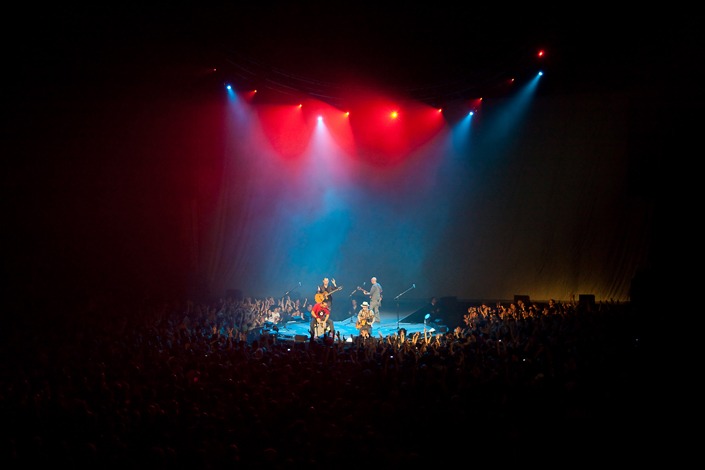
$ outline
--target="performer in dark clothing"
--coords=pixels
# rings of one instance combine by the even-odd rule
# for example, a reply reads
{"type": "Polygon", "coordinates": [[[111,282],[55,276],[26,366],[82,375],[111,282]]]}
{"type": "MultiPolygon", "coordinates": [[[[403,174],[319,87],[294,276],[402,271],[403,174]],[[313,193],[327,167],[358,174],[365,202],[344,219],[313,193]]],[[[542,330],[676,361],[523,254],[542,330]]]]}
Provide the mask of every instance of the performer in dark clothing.
{"type": "Polygon", "coordinates": [[[335,279],[329,279],[328,277],[324,277],[321,284],[317,286],[317,291],[315,295],[315,299],[316,303],[320,303],[323,300],[327,300],[328,308],[332,313],[333,309],[333,296],[332,294],[342,289],[342,285],[341,287],[337,287],[335,279]]]}
{"type": "Polygon", "coordinates": [[[353,297],[353,298],[350,299],[350,305],[347,314],[347,318],[349,318],[350,322],[351,323],[355,322],[359,311],[359,307],[357,299],[353,297]]]}

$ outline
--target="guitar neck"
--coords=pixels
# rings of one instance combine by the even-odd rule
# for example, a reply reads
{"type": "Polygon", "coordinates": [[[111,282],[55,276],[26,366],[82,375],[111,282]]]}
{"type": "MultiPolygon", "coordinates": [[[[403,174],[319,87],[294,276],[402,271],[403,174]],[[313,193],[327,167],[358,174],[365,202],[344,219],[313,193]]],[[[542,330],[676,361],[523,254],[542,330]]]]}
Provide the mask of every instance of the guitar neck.
{"type": "Polygon", "coordinates": [[[341,290],[342,288],[342,286],[340,286],[333,290],[328,292],[324,292],[325,297],[327,297],[331,295],[331,294],[341,290]]]}
{"type": "Polygon", "coordinates": [[[340,291],[343,287],[344,286],[340,286],[335,289],[329,292],[324,291],[318,292],[315,294],[314,298],[317,303],[322,301],[325,300],[331,300],[333,299],[329,299],[331,294],[335,292],[340,291]]]}

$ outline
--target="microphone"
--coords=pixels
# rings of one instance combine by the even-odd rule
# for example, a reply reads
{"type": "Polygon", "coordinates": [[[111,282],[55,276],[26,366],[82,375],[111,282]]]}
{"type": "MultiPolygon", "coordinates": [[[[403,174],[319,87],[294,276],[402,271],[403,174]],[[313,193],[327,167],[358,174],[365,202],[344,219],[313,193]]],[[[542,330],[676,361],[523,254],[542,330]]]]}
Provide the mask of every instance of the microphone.
{"type": "Polygon", "coordinates": [[[427,313],[424,318],[426,320],[427,320],[431,317],[430,313],[427,313]]]}
{"type": "Polygon", "coordinates": [[[415,288],[416,287],[414,283],[412,286],[412,288],[415,288]]]}
{"type": "Polygon", "coordinates": [[[298,284],[300,287],[302,285],[301,281],[299,281],[298,284]]]}

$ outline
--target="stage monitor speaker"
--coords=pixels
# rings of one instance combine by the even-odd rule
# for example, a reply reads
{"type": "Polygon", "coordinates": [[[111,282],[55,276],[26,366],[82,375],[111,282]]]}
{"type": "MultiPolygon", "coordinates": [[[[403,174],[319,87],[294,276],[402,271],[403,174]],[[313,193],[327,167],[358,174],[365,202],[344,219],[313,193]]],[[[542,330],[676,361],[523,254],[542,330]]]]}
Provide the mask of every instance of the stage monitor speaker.
{"type": "Polygon", "coordinates": [[[294,341],[297,343],[303,343],[308,341],[309,339],[309,337],[305,335],[300,335],[298,334],[294,336],[294,341]]]}
{"type": "Polygon", "coordinates": [[[579,297],[579,305],[582,306],[587,307],[591,307],[595,305],[595,295],[593,294],[580,294],[579,297]]]}
{"type": "Polygon", "coordinates": [[[448,332],[450,328],[446,325],[442,324],[437,324],[435,325],[429,325],[431,326],[429,327],[434,329],[434,334],[438,333],[440,334],[444,334],[448,332]]]}
{"type": "Polygon", "coordinates": [[[515,305],[519,300],[523,301],[526,306],[529,306],[530,304],[530,296],[528,295],[516,295],[515,293],[514,297],[514,301],[515,305]]]}

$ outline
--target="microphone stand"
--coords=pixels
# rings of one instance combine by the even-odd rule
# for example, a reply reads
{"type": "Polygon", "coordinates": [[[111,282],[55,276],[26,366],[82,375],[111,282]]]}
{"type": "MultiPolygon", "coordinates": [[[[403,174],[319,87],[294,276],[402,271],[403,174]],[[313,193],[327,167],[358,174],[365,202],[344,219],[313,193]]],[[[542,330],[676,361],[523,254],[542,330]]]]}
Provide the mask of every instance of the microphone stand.
{"type": "Polygon", "coordinates": [[[394,298],[395,301],[397,301],[397,333],[399,330],[399,321],[400,323],[399,316],[399,304],[398,299],[404,295],[408,292],[416,287],[415,284],[411,284],[413,285],[407,289],[399,294],[395,297],[394,298]]]}
{"type": "MultiPolygon", "coordinates": [[[[353,311],[350,316],[349,321],[350,324],[354,323],[353,322],[353,320],[357,314],[358,313],[353,311]]],[[[364,290],[356,287],[351,293],[349,296],[349,298],[353,298],[352,297],[358,290],[362,290],[364,293],[364,290]]],[[[363,287],[365,286],[366,282],[363,282],[363,287]]]]}
{"type": "Polygon", "coordinates": [[[301,282],[299,281],[297,286],[294,287],[286,291],[283,295],[283,297],[284,297],[290,294],[290,292],[291,292],[296,289],[296,288],[301,286],[301,282]]]}

